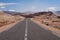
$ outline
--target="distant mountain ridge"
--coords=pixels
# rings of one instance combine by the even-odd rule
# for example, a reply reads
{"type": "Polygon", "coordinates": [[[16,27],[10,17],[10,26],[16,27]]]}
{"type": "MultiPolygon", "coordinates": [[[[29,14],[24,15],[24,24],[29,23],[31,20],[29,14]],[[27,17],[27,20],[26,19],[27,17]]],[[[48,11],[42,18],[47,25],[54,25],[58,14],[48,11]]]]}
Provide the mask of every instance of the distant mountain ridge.
{"type": "Polygon", "coordinates": [[[55,11],[54,13],[59,16],[60,16],[60,11],[55,11]]]}
{"type": "MultiPolygon", "coordinates": [[[[45,12],[34,12],[30,11],[24,12],[17,12],[13,11],[15,12],[9,11],[2,11],[2,12],[12,15],[26,15],[35,14],[33,15],[37,14],[35,15],[43,14],[44,13],[45,14],[49,12],[47,12],[43,13],[45,12]]],[[[60,16],[60,11],[56,11],[54,12],[51,13],[58,16],[60,16]]]]}
{"type": "Polygon", "coordinates": [[[16,12],[8,11],[2,11],[5,13],[13,15],[18,14],[22,14],[20,12],[16,12]]]}

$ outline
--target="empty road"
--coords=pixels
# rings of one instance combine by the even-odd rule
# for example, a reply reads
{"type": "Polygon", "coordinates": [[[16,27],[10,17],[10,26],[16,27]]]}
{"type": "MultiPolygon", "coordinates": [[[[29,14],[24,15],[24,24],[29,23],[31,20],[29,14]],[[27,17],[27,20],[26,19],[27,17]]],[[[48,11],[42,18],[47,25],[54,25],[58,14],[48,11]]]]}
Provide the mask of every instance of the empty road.
{"type": "Polygon", "coordinates": [[[4,31],[5,32],[0,33],[0,40],[60,40],[60,37],[57,36],[52,33],[51,31],[43,29],[44,28],[40,28],[42,27],[33,22],[28,18],[25,18],[25,19],[14,26],[8,30],[4,31]]]}

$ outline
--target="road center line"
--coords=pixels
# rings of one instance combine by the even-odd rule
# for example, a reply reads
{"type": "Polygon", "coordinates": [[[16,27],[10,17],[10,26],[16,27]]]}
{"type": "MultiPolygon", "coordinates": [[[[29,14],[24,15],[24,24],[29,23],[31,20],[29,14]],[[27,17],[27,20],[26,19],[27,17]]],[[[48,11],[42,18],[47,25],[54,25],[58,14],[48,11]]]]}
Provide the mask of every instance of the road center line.
{"type": "Polygon", "coordinates": [[[26,20],[26,24],[25,35],[24,40],[27,40],[27,30],[28,24],[28,20],[26,20]]]}

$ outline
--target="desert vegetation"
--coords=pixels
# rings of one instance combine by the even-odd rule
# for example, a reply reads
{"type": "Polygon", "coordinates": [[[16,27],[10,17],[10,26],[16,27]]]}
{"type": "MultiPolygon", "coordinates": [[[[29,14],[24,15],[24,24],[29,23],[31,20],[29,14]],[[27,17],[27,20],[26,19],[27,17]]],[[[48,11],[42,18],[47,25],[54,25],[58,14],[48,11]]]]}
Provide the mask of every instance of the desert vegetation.
{"type": "Polygon", "coordinates": [[[35,15],[33,19],[34,19],[40,22],[41,23],[46,25],[52,27],[59,29],[60,29],[60,16],[58,16],[51,12],[40,12],[33,14],[35,15]],[[36,14],[37,14],[37,15],[36,16],[36,14]]]}
{"type": "Polygon", "coordinates": [[[1,27],[8,24],[13,23],[21,19],[22,17],[19,15],[13,15],[7,14],[1,11],[0,12],[0,27],[1,27]]]}

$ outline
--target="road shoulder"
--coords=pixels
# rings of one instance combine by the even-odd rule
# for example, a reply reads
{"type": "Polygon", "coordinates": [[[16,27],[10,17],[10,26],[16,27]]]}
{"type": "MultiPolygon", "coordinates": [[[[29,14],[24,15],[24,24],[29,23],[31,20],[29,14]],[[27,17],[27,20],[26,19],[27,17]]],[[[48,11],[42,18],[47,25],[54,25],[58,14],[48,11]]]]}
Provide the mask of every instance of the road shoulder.
{"type": "Polygon", "coordinates": [[[0,27],[0,33],[5,31],[6,30],[7,30],[11,28],[19,22],[20,22],[24,20],[24,18],[22,18],[22,19],[10,24],[0,27]]]}
{"type": "Polygon", "coordinates": [[[60,30],[49,26],[47,26],[34,19],[32,17],[31,20],[40,26],[42,26],[42,28],[43,28],[50,31],[55,35],[59,37],[60,37],[60,30]]]}

